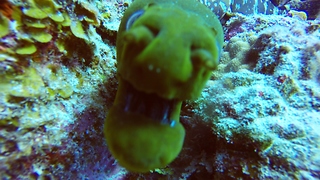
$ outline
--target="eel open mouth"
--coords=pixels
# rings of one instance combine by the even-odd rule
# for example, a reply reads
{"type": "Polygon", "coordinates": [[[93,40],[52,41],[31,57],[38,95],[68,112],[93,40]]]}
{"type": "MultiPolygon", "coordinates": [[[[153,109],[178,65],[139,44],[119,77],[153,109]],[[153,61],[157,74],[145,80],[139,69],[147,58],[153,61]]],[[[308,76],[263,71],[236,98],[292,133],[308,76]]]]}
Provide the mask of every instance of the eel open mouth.
{"type": "Polygon", "coordinates": [[[122,107],[124,112],[128,112],[140,114],[159,122],[162,124],[166,124],[172,126],[174,126],[176,121],[178,121],[178,119],[171,119],[172,112],[173,112],[179,101],[174,99],[170,100],[162,98],[157,95],[153,93],[151,94],[145,93],[141,91],[136,90],[130,83],[124,81],[125,84],[124,103],[125,104],[121,105],[121,109],[122,107]]]}
{"type": "Polygon", "coordinates": [[[182,148],[185,134],[185,130],[179,120],[181,105],[181,101],[177,99],[173,99],[171,100],[163,98],[153,93],[146,93],[137,90],[128,82],[120,78],[118,90],[113,107],[109,110],[104,127],[104,132],[107,142],[108,147],[113,155],[123,167],[132,172],[145,172],[157,168],[164,167],[175,159],[180,152],[182,148]]]}

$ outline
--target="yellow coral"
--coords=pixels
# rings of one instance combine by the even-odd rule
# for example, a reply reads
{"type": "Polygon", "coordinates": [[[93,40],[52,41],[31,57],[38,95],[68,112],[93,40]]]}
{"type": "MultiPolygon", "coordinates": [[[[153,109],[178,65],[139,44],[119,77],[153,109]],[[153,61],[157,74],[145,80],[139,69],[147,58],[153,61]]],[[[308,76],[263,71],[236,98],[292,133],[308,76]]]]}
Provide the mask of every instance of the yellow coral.
{"type": "Polygon", "coordinates": [[[36,46],[34,44],[28,43],[26,44],[24,44],[24,46],[17,48],[15,52],[20,55],[27,55],[35,53],[37,50],[36,46]]]}
{"type": "Polygon", "coordinates": [[[1,38],[7,35],[8,34],[10,29],[9,28],[9,19],[4,16],[1,15],[0,18],[0,38],[1,38]]]}
{"type": "Polygon", "coordinates": [[[301,11],[290,10],[289,13],[290,16],[294,18],[296,18],[302,20],[307,20],[307,14],[305,12],[301,11]]]}
{"type": "Polygon", "coordinates": [[[47,26],[39,20],[31,21],[26,20],[24,21],[25,25],[27,25],[29,27],[40,28],[44,28],[47,26]]]}
{"type": "Polygon", "coordinates": [[[36,7],[32,7],[28,9],[24,9],[23,12],[23,13],[29,17],[31,17],[37,19],[43,19],[49,16],[44,12],[38,8],[36,7]]]}
{"type": "Polygon", "coordinates": [[[43,83],[42,79],[34,68],[26,68],[24,74],[21,75],[11,76],[8,75],[0,80],[0,86],[2,87],[1,92],[6,93],[16,97],[37,97],[41,95],[44,87],[44,83],[43,83]]]}
{"type": "Polygon", "coordinates": [[[62,26],[70,26],[71,24],[71,20],[67,13],[63,12],[62,14],[64,18],[64,21],[62,22],[61,23],[62,26]]]}
{"type": "Polygon", "coordinates": [[[60,96],[63,98],[68,98],[73,94],[73,90],[72,86],[68,84],[64,84],[59,91],[58,90],[60,96]]]}
{"type": "Polygon", "coordinates": [[[44,12],[53,20],[57,22],[63,22],[64,20],[64,19],[63,15],[57,10],[62,7],[58,5],[53,1],[51,0],[33,0],[32,4],[36,4],[34,5],[36,6],[44,12]]]}
{"type": "Polygon", "coordinates": [[[44,31],[43,29],[39,28],[30,28],[29,31],[31,33],[29,33],[32,38],[33,38],[37,41],[42,43],[46,43],[50,41],[52,39],[52,35],[44,31]]]}
{"type": "Polygon", "coordinates": [[[75,12],[80,15],[82,15],[84,16],[84,20],[96,26],[98,26],[100,25],[100,21],[98,17],[99,13],[98,9],[96,7],[89,3],[85,2],[80,2],[78,6],[78,3],[75,9],[75,12]]]}
{"type": "Polygon", "coordinates": [[[84,30],[80,21],[72,21],[70,27],[71,31],[76,37],[87,40],[88,39],[86,34],[84,30]]]}

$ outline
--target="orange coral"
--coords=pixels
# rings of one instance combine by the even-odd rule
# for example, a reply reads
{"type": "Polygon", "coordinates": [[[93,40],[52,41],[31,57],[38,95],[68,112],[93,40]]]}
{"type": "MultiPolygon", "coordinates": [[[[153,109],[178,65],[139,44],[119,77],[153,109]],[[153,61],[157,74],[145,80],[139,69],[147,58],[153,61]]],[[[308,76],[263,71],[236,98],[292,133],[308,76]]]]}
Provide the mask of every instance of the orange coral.
{"type": "Polygon", "coordinates": [[[12,16],[13,8],[9,1],[7,0],[4,0],[0,1],[0,12],[5,16],[11,20],[12,20],[12,16]]]}

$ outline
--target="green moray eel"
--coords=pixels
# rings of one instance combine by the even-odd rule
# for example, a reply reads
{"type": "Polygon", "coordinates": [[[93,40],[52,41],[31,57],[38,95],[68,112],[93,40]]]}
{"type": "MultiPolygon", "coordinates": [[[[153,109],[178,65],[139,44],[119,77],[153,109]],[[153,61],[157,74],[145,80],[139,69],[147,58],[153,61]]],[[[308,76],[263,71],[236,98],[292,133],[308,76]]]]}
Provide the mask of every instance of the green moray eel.
{"type": "Polygon", "coordinates": [[[185,134],[185,130],[179,120],[182,101],[189,99],[197,99],[210,76],[212,71],[217,67],[223,42],[223,33],[221,24],[215,15],[203,5],[195,0],[135,0],[125,12],[119,28],[117,40],[117,64],[119,85],[115,101],[106,118],[104,128],[104,134],[110,151],[120,165],[133,172],[147,172],[154,169],[164,167],[173,161],[178,155],[182,148],[185,134]]]}

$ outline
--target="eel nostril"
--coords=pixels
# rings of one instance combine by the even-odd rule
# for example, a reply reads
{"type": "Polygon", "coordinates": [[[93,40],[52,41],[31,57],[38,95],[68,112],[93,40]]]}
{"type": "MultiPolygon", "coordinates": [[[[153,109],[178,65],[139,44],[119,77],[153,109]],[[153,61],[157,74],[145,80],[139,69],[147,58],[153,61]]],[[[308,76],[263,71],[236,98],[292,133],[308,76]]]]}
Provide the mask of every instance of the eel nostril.
{"type": "Polygon", "coordinates": [[[123,38],[125,42],[130,43],[138,44],[144,46],[148,44],[153,40],[154,36],[152,31],[150,31],[150,29],[144,26],[139,26],[131,29],[125,33],[123,38]]]}
{"type": "Polygon", "coordinates": [[[160,31],[161,30],[157,27],[155,27],[151,25],[146,25],[146,26],[152,33],[155,38],[159,33],[160,31]]]}
{"type": "Polygon", "coordinates": [[[192,46],[191,49],[191,57],[190,57],[192,62],[194,66],[205,66],[209,69],[213,69],[215,68],[215,64],[213,63],[213,59],[212,55],[208,50],[200,48],[196,48],[192,46]]]}
{"type": "Polygon", "coordinates": [[[191,52],[191,57],[192,63],[204,65],[203,64],[207,65],[205,64],[209,62],[210,62],[212,58],[211,54],[206,50],[204,49],[193,49],[191,52]]]}

